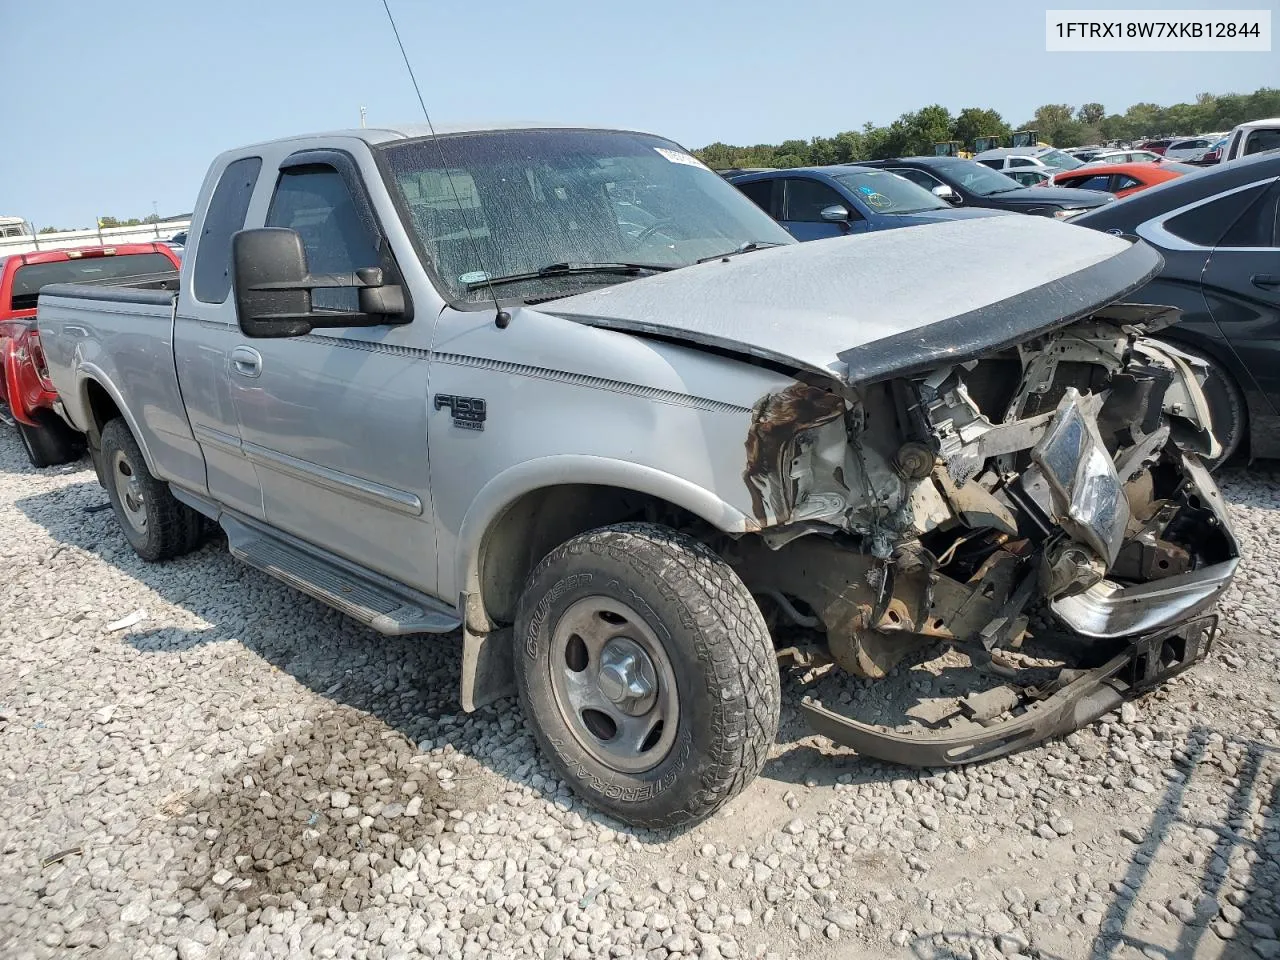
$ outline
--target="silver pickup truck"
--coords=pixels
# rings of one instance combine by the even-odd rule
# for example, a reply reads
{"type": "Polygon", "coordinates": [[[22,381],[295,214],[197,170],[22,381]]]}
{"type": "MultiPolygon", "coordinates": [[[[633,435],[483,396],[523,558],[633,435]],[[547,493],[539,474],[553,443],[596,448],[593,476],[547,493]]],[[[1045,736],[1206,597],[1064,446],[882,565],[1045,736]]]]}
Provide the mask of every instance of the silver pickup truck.
{"type": "Polygon", "coordinates": [[[515,689],[538,742],[564,778],[595,805],[632,824],[667,827],[708,817],[759,773],[777,733],[782,653],[875,679],[937,643],[961,649],[992,683],[958,700],[950,721],[910,733],[864,723],[812,698],[802,708],[816,730],[870,757],[940,766],[998,755],[1085,723],[1203,657],[1214,635],[1213,605],[1232,579],[1239,555],[1222,500],[1200,458],[1216,455],[1196,361],[1145,335],[1174,319],[1173,311],[1123,303],[1161,264],[1147,245],[1039,218],[1004,216],[797,245],[750,201],[670,140],[632,131],[545,127],[371,129],[286,139],[233,150],[215,159],[200,192],[178,292],[51,286],[39,297],[38,326],[66,420],[84,432],[125,536],[144,560],[160,561],[194,549],[215,520],[236,556],[387,634],[455,634],[463,641],[460,701],[467,711],[515,689]],[[1057,668],[1027,672],[1020,649],[1037,610],[1069,637],[1057,668]]]}

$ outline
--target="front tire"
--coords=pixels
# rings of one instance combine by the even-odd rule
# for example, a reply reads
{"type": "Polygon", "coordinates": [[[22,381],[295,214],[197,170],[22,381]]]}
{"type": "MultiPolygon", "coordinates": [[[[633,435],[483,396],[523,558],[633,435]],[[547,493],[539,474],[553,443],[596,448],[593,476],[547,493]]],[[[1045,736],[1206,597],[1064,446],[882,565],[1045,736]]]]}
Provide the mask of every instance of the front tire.
{"type": "Polygon", "coordinates": [[[200,545],[203,529],[202,517],[193,510],[175,499],[167,485],[152,475],[137,443],[124,420],[118,418],[107,423],[101,432],[101,463],[104,485],[117,518],[126,538],[140,558],[149,562],[165,560],[187,553],[200,545]]]}
{"type": "Polygon", "coordinates": [[[759,772],[776,737],[780,705],[780,679],[772,641],[755,601],[736,574],[719,556],[698,541],[660,525],[629,523],[589,531],[556,548],[532,572],[518,606],[514,652],[519,699],[543,752],[573,789],[594,806],[631,825],[650,828],[685,826],[709,817],[745,787],[759,772]]]}
{"type": "Polygon", "coordinates": [[[68,425],[52,410],[41,409],[32,414],[38,425],[33,427],[16,420],[16,426],[29,461],[34,467],[41,468],[73,462],[83,454],[86,445],[84,437],[68,425]]]}
{"type": "Polygon", "coordinates": [[[1231,375],[1219,362],[1202,353],[1179,345],[1178,349],[1205,362],[1208,366],[1208,373],[1203,388],[1212,421],[1212,429],[1222,448],[1222,455],[1215,460],[1205,462],[1209,470],[1215,470],[1231,460],[1239,451],[1247,433],[1248,414],[1243,394],[1231,375]]]}

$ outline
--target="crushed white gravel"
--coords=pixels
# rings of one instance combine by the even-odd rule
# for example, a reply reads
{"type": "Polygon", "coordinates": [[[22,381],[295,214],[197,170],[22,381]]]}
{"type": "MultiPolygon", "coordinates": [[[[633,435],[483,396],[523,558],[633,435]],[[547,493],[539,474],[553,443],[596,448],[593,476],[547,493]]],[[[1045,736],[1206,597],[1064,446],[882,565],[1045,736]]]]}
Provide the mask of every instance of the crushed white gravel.
{"type": "MultiPolygon", "coordinates": [[[[148,566],[130,551],[86,462],[39,472],[27,467],[13,430],[0,430],[0,958],[202,958],[614,957],[1075,958],[1280,958],[1280,478],[1262,468],[1229,470],[1223,478],[1247,561],[1222,607],[1223,631],[1211,659],[1115,716],[1020,755],[957,771],[913,771],[860,760],[807,733],[796,712],[800,682],[786,679],[780,740],[760,779],[710,822],[676,835],[637,833],[592,813],[543,764],[513,700],[464,716],[457,705],[459,649],[449,638],[384,638],[230,558],[218,541],[179,561],[148,566]]],[[[931,677],[907,670],[883,690],[925,690],[931,677]]],[[[877,689],[843,680],[854,703],[877,689]]]]}

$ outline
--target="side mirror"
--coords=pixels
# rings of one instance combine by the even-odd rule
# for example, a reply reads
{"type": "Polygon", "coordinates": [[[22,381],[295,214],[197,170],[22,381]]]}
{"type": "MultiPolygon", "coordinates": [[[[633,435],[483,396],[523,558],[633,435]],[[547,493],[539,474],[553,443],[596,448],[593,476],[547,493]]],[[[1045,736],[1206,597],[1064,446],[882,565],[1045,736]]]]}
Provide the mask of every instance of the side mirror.
{"type": "Polygon", "coordinates": [[[958,205],[962,203],[962,199],[958,193],[949,185],[945,184],[940,184],[934,187],[931,191],[935,196],[948,202],[954,205],[958,205]]]}
{"type": "Polygon", "coordinates": [[[849,220],[850,215],[848,210],[844,205],[829,205],[823,209],[818,213],[823,221],[845,223],[849,220]]]}
{"type": "Polygon", "coordinates": [[[239,325],[246,337],[275,338],[301,336],[316,328],[378,325],[407,322],[410,318],[403,287],[384,283],[383,272],[378,266],[360,269],[351,274],[310,275],[301,237],[296,231],[284,228],[261,228],[240,231],[232,237],[233,285],[239,325]],[[312,291],[326,288],[357,288],[358,308],[356,312],[312,310],[312,291]]]}

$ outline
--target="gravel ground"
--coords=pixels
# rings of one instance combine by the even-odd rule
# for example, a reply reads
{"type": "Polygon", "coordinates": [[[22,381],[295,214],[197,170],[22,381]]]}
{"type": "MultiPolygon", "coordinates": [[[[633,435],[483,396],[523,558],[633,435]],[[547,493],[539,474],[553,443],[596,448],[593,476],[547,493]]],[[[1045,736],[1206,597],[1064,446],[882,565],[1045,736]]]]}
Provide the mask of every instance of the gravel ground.
{"type": "MultiPolygon", "coordinates": [[[[785,681],[782,735],[763,776],[712,821],[676,835],[635,832],[598,816],[573,798],[539,757],[512,700],[463,716],[457,705],[459,647],[448,640],[383,638],[231,559],[216,542],[170,565],[143,565],[128,548],[86,463],[41,472],[28,468],[12,430],[0,429],[0,552],[7,582],[0,594],[0,957],[223,958],[254,957],[805,957],[1280,958],[1280,650],[1275,612],[1280,583],[1280,477],[1257,468],[1224,476],[1247,562],[1223,608],[1224,630],[1212,659],[1131,707],[1067,738],[1010,758],[959,771],[910,771],[859,760],[806,733],[796,714],[800,682],[785,681]]],[[[922,691],[933,679],[908,669],[889,688],[922,691]]],[[[847,681],[846,699],[865,702],[870,689],[847,681]]]]}

